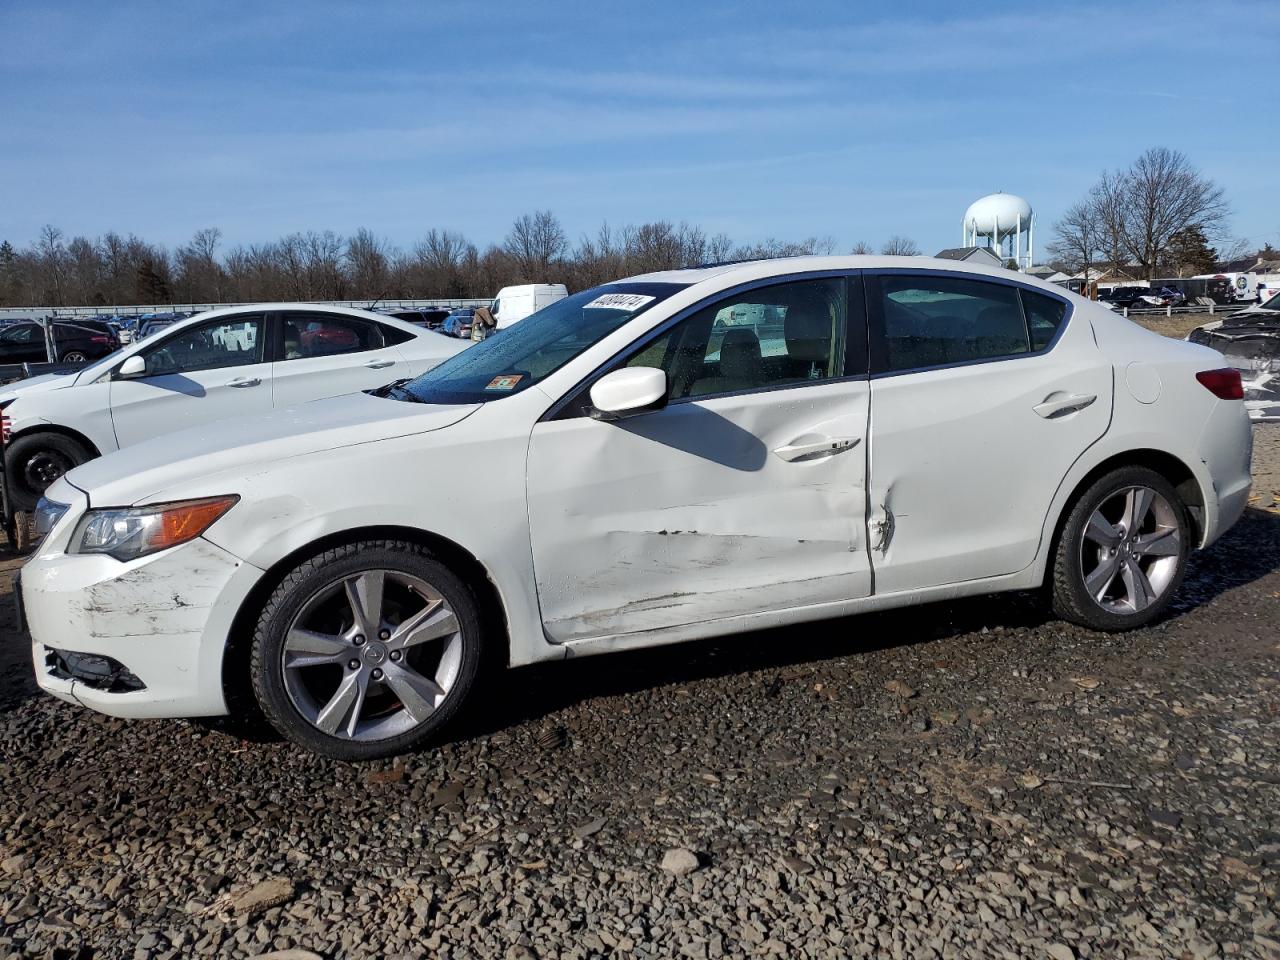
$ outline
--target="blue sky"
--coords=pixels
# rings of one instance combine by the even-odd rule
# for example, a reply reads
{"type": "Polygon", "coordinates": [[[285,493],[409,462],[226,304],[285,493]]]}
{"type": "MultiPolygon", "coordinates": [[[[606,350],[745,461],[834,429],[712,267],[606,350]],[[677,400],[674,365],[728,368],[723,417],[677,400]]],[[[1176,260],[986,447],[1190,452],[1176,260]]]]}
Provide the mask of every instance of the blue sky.
{"type": "Polygon", "coordinates": [[[555,210],[573,239],[607,221],[684,220],[742,241],[829,235],[842,247],[904,233],[930,252],[960,242],[960,218],[969,201],[994,190],[1021,193],[1037,208],[1039,241],[1104,168],[1125,165],[1149,145],[1177,147],[1226,188],[1233,206],[1232,235],[1280,244],[1280,111],[1267,105],[1274,90],[1280,2],[967,4],[922,2],[562,3],[505,2],[73,3],[6,0],[0,9],[0,238],[26,245],[47,222],[72,235],[124,231],[172,244],[215,225],[227,244],[261,242],[295,230],[369,228],[407,247],[431,226],[459,230],[480,245],[501,238],[516,215],[537,209],[555,210]]]}

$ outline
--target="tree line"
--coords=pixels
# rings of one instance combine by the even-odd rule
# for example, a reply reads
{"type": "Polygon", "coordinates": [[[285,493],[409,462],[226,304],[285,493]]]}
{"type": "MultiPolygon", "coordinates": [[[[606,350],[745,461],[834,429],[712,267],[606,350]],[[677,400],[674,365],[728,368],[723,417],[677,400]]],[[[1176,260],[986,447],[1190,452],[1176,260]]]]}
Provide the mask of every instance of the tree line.
{"type": "Polygon", "coordinates": [[[1210,245],[1210,238],[1222,236],[1230,210],[1222,188],[1195,168],[1182,152],[1159,146],[1146,151],[1126,169],[1104,172],[1085,197],[1071,206],[1055,225],[1055,235],[1048,252],[1066,269],[1081,272],[1098,269],[1136,274],[1135,279],[1191,275],[1212,272],[1219,261],[1228,261],[1245,255],[1243,242],[1221,253],[1210,245]]]}
{"type": "MultiPolygon", "coordinates": [[[[21,249],[0,240],[0,306],[50,306],[336,300],[489,298],[505,285],[532,282],[563,282],[573,291],[635,274],[728,260],[837,252],[831,238],[738,244],[722,233],[710,237],[695,225],[659,221],[615,228],[606,223],[574,244],[552,211],[539,211],[518,217],[502,241],[482,249],[455,230],[431,229],[409,249],[401,249],[364,228],[345,237],[329,230],[294,233],[275,241],[224,248],[219,228],[203,228],[175,249],[111,231],[97,238],[78,236],[68,239],[58,227],[46,226],[33,244],[21,249]]],[[[881,246],[881,252],[911,255],[921,252],[910,239],[894,236],[881,246]]],[[[852,252],[872,253],[870,244],[858,243],[852,252]]]]}

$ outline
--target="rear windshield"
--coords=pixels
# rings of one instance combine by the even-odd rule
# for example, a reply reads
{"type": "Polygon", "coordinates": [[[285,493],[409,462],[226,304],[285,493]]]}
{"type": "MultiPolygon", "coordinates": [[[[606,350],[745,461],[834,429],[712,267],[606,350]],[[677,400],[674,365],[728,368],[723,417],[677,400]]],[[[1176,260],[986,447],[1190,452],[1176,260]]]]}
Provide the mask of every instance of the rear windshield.
{"type": "Polygon", "coordinates": [[[536,384],[635,317],[683,289],[685,285],[666,283],[614,283],[587,290],[559,300],[452,357],[402,387],[421,401],[431,403],[466,403],[485,402],[509,396],[536,384]]]}

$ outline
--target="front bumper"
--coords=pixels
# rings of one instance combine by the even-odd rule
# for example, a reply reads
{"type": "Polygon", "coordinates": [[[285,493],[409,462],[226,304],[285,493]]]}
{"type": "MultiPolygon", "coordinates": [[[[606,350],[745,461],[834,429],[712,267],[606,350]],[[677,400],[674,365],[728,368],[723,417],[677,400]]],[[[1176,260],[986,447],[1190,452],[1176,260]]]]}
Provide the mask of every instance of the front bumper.
{"type": "Polygon", "coordinates": [[[43,548],[24,565],[21,578],[22,605],[32,638],[35,672],[38,685],[53,696],[114,716],[130,718],[219,716],[228,713],[222,686],[223,659],[233,619],[262,571],[200,537],[188,543],[126,564],[105,556],[68,554],[43,548]],[[131,690],[132,683],[96,683],[76,678],[77,666],[98,661],[122,665],[143,687],[131,690]]]}

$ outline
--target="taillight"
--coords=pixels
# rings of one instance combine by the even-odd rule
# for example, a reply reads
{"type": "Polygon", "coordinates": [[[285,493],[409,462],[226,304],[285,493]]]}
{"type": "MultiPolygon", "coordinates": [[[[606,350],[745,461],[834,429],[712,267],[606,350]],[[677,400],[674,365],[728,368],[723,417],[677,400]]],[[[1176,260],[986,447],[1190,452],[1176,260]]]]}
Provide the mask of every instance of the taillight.
{"type": "Polygon", "coordinates": [[[11,430],[11,422],[9,416],[5,413],[0,413],[0,443],[7,444],[10,438],[11,430]]]}
{"type": "Polygon", "coordinates": [[[1226,400],[1242,400],[1244,395],[1240,371],[1231,367],[1198,372],[1195,378],[1218,398],[1226,400]]]}
{"type": "Polygon", "coordinates": [[[109,344],[113,341],[105,335],[93,335],[89,338],[90,342],[100,344],[109,344]]]}

